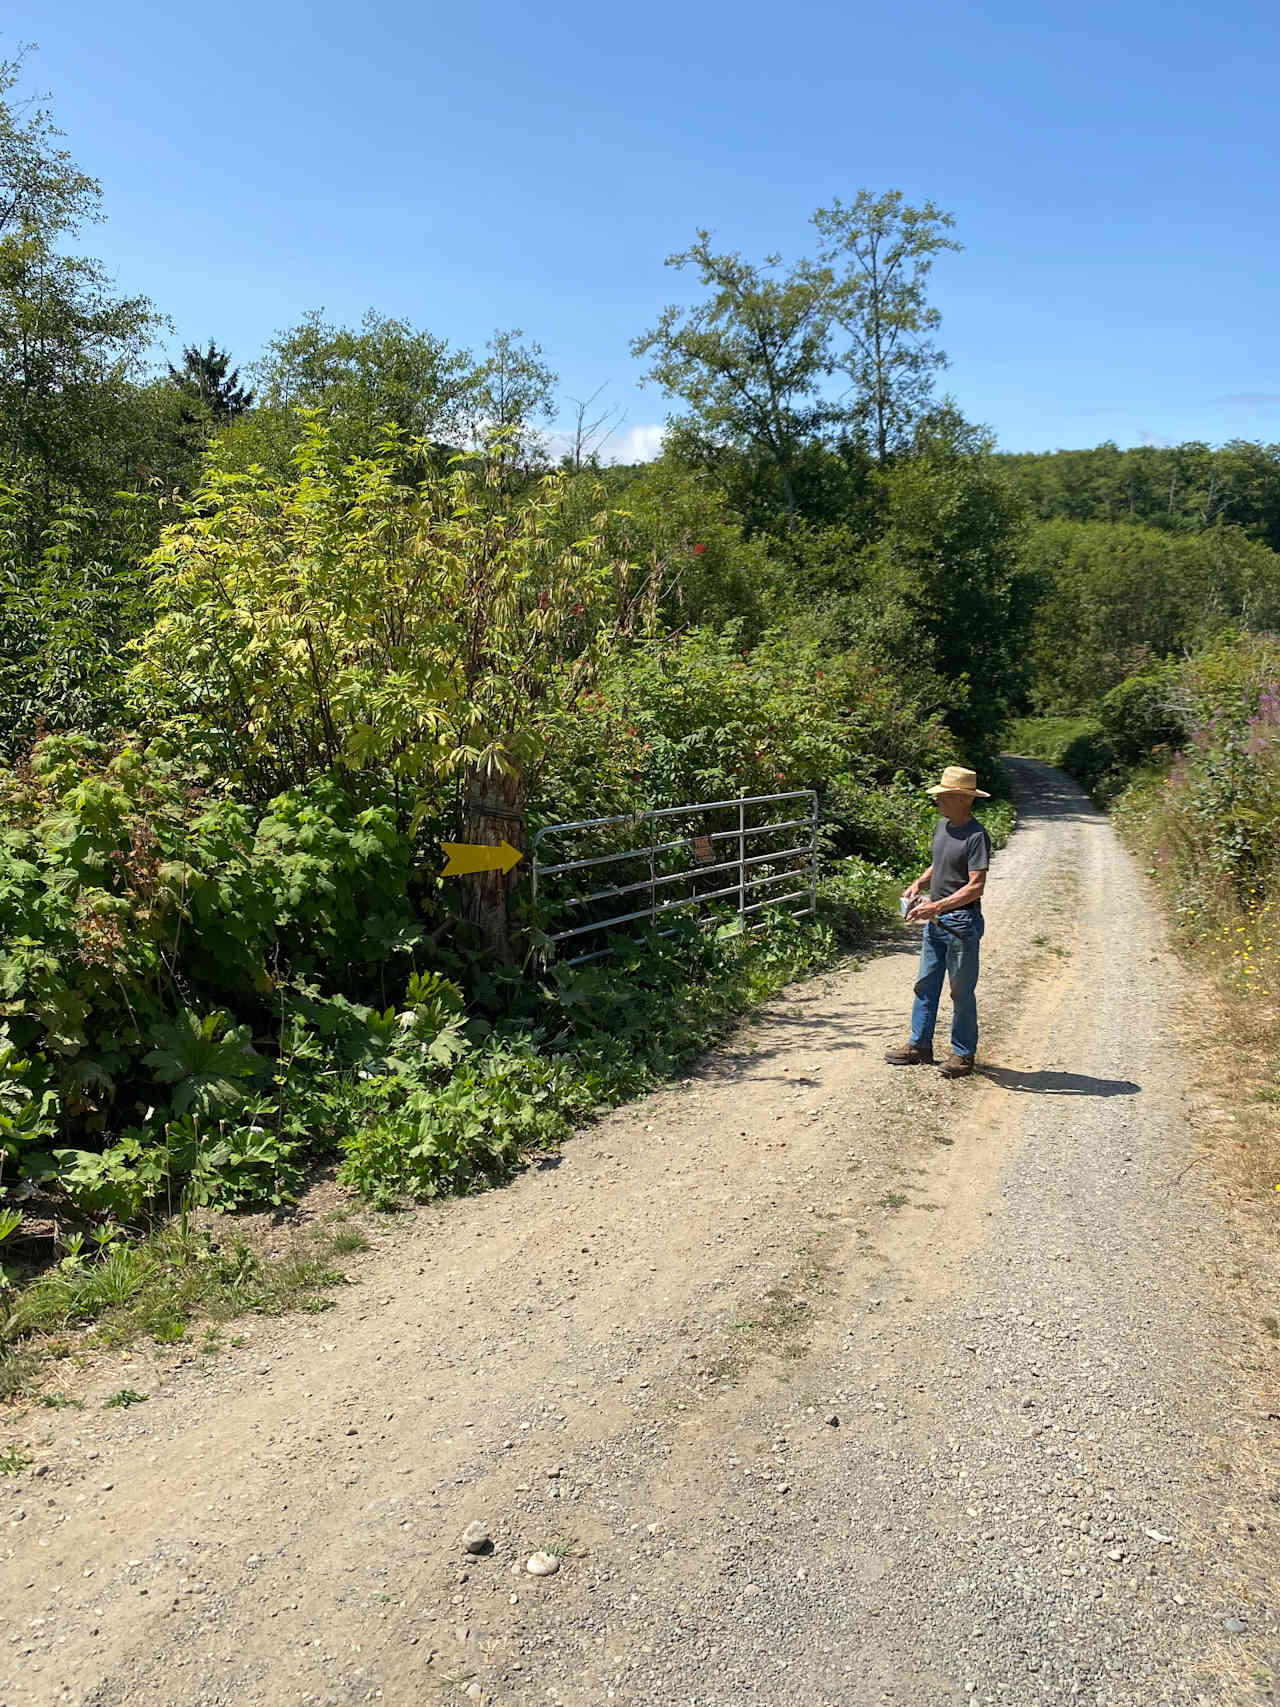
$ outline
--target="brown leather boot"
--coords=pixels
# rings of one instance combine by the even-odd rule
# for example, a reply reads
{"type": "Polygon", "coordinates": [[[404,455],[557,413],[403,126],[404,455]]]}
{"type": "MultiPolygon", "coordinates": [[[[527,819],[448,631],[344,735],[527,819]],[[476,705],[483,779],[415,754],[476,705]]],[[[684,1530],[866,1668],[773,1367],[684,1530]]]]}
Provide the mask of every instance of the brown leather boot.
{"type": "Polygon", "coordinates": [[[939,1071],[941,1076],[949,1079],[958,1078],[971,1075],[974,1070],[974,1056],[962,1056],[952,1053],[945,1061],[940,1064],[939,1071]]]}
{"type": "Polygon", "coordinates": [[[884,1058],[887,1063],[900,1066],[932,1065],[934,1059],[931,1045],[916,1046],[909,1042],[900,1047],[886,1051],[884,1058]]]}

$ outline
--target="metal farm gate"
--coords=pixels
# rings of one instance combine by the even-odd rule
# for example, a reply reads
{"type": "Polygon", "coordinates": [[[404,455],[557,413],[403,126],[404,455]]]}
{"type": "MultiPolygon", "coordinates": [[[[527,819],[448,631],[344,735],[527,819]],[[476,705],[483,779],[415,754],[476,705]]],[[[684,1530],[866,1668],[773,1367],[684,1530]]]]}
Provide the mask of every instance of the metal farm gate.
{"type": "Polygon", "coordinates": [[[612,930],[640,921],[655,925],[677,912],[733,909],[744,931],[763,923],[767,909],[781,907],[798,915],[815,911],[818,811],[816,792],[807,790],[722,801],[702,802],[613,817],[543,826],[532,838],[531,865],[533,901],[546,907],[551,923],[549,941],[571,951],[567,964],[579,964],[611,951],[600,939],[612,930]],[[549,861],[542,850],[548,842],[558,844],[549,861]]]}

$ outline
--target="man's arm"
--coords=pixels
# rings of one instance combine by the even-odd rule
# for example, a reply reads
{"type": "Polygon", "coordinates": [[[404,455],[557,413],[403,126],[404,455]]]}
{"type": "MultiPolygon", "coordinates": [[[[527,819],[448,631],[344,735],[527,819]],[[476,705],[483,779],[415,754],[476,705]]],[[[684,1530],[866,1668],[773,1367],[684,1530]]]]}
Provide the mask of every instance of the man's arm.
{"type": "Polygon", "coordinates": [[[955,910],[981,898],[985,888],[987,869],[969,871],[967,884],[953,894],[933,902],[921,902],[912,909],[910,916],[915,921],[937,918],[943,913],[955,910]]]}

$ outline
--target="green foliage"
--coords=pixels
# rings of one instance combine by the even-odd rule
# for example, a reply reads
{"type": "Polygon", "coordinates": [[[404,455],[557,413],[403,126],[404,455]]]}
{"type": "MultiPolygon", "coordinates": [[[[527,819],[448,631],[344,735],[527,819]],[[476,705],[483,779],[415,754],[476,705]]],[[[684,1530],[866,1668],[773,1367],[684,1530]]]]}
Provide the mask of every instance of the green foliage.
{"type": "Polygon", "coordinates": [[[1177,533],[1192,533],[1234,526],[1280,552],[1280,446],[1235,440],[1215,449],[1197,441],[1169,447],[1139,446],[1122,450],[1109,441],[1092,449],[1003,455],[1000,459],[1040,521],[1125,522],[1177,533]]]}
{"type": "Polygon", "coordinates": [[[519,461],[540,461],[539,426],[550,422],[555,416],[554,390],[559,378],[545,362],[543,348],[535,341],[521,342],[524,334],[520,329],[497,330],[487,344],[487,357],[475,373],[471,398],[471,436],[474,440],[482,423],[484,432],[498,435],[507,457],[519,461]]]}
{"type": "Polygon", "coordinates": [[[904,671],[922,662],[943,687],[947,702],[939,708],[964,752],[977,764],[993,753],[1006,722],[1026,694],[1031,679],[1028,647],[1037,588],[1021,557],[1023,509],[1015,491],[988,454],[957,454],[945,438],[927,445],[920,454],[891,465],[882,476],[886,516],[883,534],[867,552],[862,565],[866,634],[904,671]]]}
{"type": "Polygon", "coordinates": [[[257,1065],[250,1042],[250,1027],[228,1027],[228,1015],[218,1011],[202,1017],[183,1007],[173,1019],[160,1022],[151,1029],[152,1048],[142,1059],[160,1084],[172,1087],[172,1109],[178,1117],[191,1113],[207,1117],[243,1101],[245,1089],[236,1082],[257,1077],[257,1065]]]}
{"type": "Polygon", "coordinates": [[[1038,759],[1060,768],[1067,768],[1066,755],[1077,742],[1099,736],[1101,727],[1096,717],[1080,715],[1076,716],[1034,716],[1015,719],[1007,730],[1006,749],[1010,754],[1038,759]]]}
{"type": "MultiPolygon", "coordinates": [[[[662,629],[678,630],[688,626],[738,624],[745,638],[754,642],[769,624],[772,605],[782,592],[782,573],[766,538],[749,534],[709,475],[665,458],[642,469],[616,496],[610,520],[609,552],[615,559],[631,563],[652,589],[657,605],[652,614],[662,629]]],[[[599,505],[594,482],[579,497],[584,525],[599,505]]]]}
{"type": "Polygon", "coordinates": [[[276,336],[253,371],[262,407],[258,413],[276,433],[263,444],[254,413],[243,417],[224,436],[223,466],[246,470],[257,460],[279,477],[287,477],[289,459],[301,436],[301,422],[308,411],[328,427],[340,460],[377,455],[391,429],[409,438],[462,445],[476,416],[476,367],[468,351],[451,349],[447,341],[369,309],[358,329],[333,326],[314,310],[296,326],[276,336]]]}
{"type": "MultiPolygon", "coordinates": [[[[607,963],[556,970],[541,992],[537,1029],[488,1038],[433,1083],[418,1072],[411,1078],[402,1070],[364,1084],[339,1176],[381,1205],[406,1197],[424,1201],[448,1191],[465,1191],[504,1177],[528,1151],[559,1142],[591,1109],[633,1096],[686,1064],[723,1034],[743,1011],[831,957],[836,944],[831,925],[778,918],[767,935],[729,938],[702,931],[688,918],[677,921],[670,936],[624,942],[607,963]]],[[[844,918],[838,897],[830,909],[844,918]]]]}
{"type": "Polygon", "coordinates": [[[0,754],[11,757],[30,742],[38,726],[96,731],[118,723],[124,709],[125,649],[150,619],[149,576],[126,556],[131,543],[145,550],[158,509],[149,499],[119,494],[111,526],[116,538],[104,538],[99,516],[71,502],[47,518],[43,540],[32,550],[33,510],[39,506],[30,487],[0,485],[0,754]]]}
{"type": "Polygon", "coordinates": [[[1118,684],[1102,697],[1098,710],[1098,720],[1118,766],[1134,770],[1180,744],[1187,735],[1187,713],[1182,690],[1182,672],[1175,663],[1166,663],[1118,684]]]}
{"type": "Polygon", "coordinates": [[[421,934],[407,894],[413,844],[395,828],[391,805],[363,805],[332,782],[278,797],[261,811],[207,792],[202,775],[154,750],[51,736],[36,746],[26,767],[0,778],[6,831],[0,837],[0,1076],[0,1132],[9,1161],[31,1178],[54,1171],[48,1153],[56,1147],[64,1189],[87,1210],[133,1219],[190,1174],[198,1203],[278,1199],[296,1179],[302,1138],[284,1104],[311,1081],[311,1057],[326,1029],[341,1049],[344,1022],[364,1036],[376,1011],[313,982],[337,974],[352,995],[381,993],[389,975],[409,991],[411,1036],[430,1036],[456,1019],[460,996],[428,975],[411,980],[410,955],[421,934]]]}
{"type": "Polygon", "coordinates": [[[147,1402],[149,1395],[129,1388],[123,1388],[109,1396],[104,1402],[104,1408],[128,1408],[137,1404],[147,1402]]]}
{"type": "Polygon", "coordinates": [[[143,643],[134,681],[142,712],[181,735],[224,774],[246,779],[257,792],[303,783],[334,771],[384,773],[412,793],[470,768],[523,767],[540,756],[543,709],[589,667],[593,651],[629,611],[624,568],[607,560],[599,517],[588,535],[565,535],[565,481],[553,475],[516,498],[504,484],[501,461],[436,473],[423,446],[414,483],[403,482],[393,444],[380,459],[334,465],[332,441],[314,422],[298,454],[295,483],[215,472],[185,522],[169,530],[155,558],[160,619],[143,643]]]}
{"type": "Polygon", "coordinates": [[[692,308],[667,307],[655,327],[632,340],[632,354],[652,357],[649,375],[668,397],[678,398],[689,407],[698,437],[753,451],[768,465],[790,519],[796,506],[791,467],[807,441],[821,433],[830,412],[819,393],[826,366],[830,321],[824,305],[822,284],[806,262],[782,274],[780,257],[773,254],[757,265],[734,253],[716,253],[704,228],[687,251],[667,257],[668,267],[693,269],[708,298],[692,308]]]}
{"type": "Polygon", "coordinates": [[[1185,535],[1124,523],[1054,521],[1031,530],[1022,566],[1041,592],[1032,639],[1033,698],[1038,708],[1071,712],[1096,703],[1110,688],[1171,654],[1200,647],[1218,631],[1238,626],[1263,630],[1280,625],[1280,555],[1231,526],[1185,535]]]}
{"type": "Polygon", "coordinates": [[[146,382],[141,369],[146,349],[160,322],[144,297],[120,295],[97,262],[74,253],[79,226],[97,215],[99,185],[75,167],[43,107],[15,97],[21,62],[0,62],[0,757],[11,757],[40,727],[101,729],[119,720],[124,648],[143,627],[146,581],[139,562],[153,543],[175,486],[189,482],[199,447],[185,440],[171,388],[146,382]]]}
{"type": "Polygon", "coordinates": [[[832,849],[886,857],[901,849],[888,825],[918,821],[923,796],[910,786],[951,753],[939,720],[892,674],[864,652],[827,653],[778,633],[753,648],[740,645],[741,635],[730,626],[720,631],[704,629],[628,652],[605,669],[596,688],[582,695],[562,720],[534,802],[537,813],[561,818],[815,787],[822,796],[832,849]]]}
{"type": "Polygon", "coordinates": [[[230,357],[210,340],[205,351],[194,345],[184,347],[182,367],[167,366],[169,379],[198,420],[203,418],[212,424],[219,424],[243,414],[252,404],[254,393],[239,384],[239,370],[230,368],[230,357]]]}
{"type": "Polygon", "coordinates": [[[1123,681],[1102,698],[1095,716],[1025,718],[1013,725],[1011,750],[1043,759],[1068,771],[1100,803],[1105,803],[1125,786],[1133,772],[1163,761],[1187,733],[1187,714],[1182,672],[1175,664],[1165,664],[1123,681]]]}
{"type": "Polygon", "coordinates": [[[755,263],[736,252],[715,252],[705,228],[686,251],[668,256],[667,266],[693,270],[707,296],[693,307],[668,306],[655,326],[632,341],[632,354],[650,359],[649,377],[689,412],[672,426],[674,446],[683,460],[723,466],[725,455],[746,461],[754,478],[756,508],[765,482],[789,532],[813,491],[811,458],[834,440],[845,454],[869,453],[882,465],[910,442],[912,430],[929,403],[933,373],[946,359],[928,340],[940,317],[927,303],[924,287],[936,253],[960,247],[943,234],[954,222],[931,203],[912,209],[898,190],[878,195],[864,189],[847,205],[838,200],[812,217],[821,241],[818,256],[785,268],[778,253],[755,263]],[[828,382],[838,372],[852,382],[846,395],[836,398],[828,382]]]}
{"type": "Polygon", "coordinates": [[[1173,913],[1191,940],[1210,951],[1239,993],[1249,1000],[1251,1018],[1274,1011],[1280,988],[1280,645],[1274,637],[1245,637],[1222,641],[1184,663],[1178,671],[1176,702],[1188,728],[1185,746],[1171,758],[1138,773],[1116,803],[1116,814],[1128,837],[1144,851],[1151,872],[1166,891],[1173,913]]]}
{"type": "MultiPolygon", "coordinates": [[[[125,1344],[144,1334],[160,1343],[176,1343],[196,1316],[216,1324],[249,1312],[277,1315],[347,1281],[333,1262],[335,1240],[320,1227],[290,1236],[277,1233],[272,1243],[284,1240],[284,1251],[258,1252],[233,1230],[189,1232],[175,1223],[136,1241],[113,1239],[96,1258],[44,1271],[15,1293],[10,1313],[0,1322],[0,1342],[7,1346],[8,1369],[0,1368],[0,1385],[8,1373],[26,1386],[36,1371],[41,1338],[76,1325],[93,1325],[95,1341],[105,1345],[125,1344]]],[[[44,1345],[44,1350],[58,1356],[57,1346],[44,1345]]]]}
{"type": "MultiPolygon", "coordinates": [[[[9,1297],[10,1289],[17,1276],[17,1270],[0,1260],[0,1319],[6,1318],[9,1312],[9,1297]]],[[[22,1217],[20,1212],[0,1204],[0,1245],[4,1244],[21,1226],[22,1217]]]]}
{"type": "Polygon", "coordinates": [[[848,206],[838,200],[814,214],[812,222],[821,236],[826,308],[834,325],[847,336],[847,348],[835,350],[832,365],[851,379],[854,399],[850,424],[871,446],[880,465],[909,442],[916,423],[929,409],[934,371],[946,365],[946,357],[928,339],[940,323],[940,313],[927,302],[926,285],[935,254],[962,247],[943,234],[954,226],[954,218],[929,202],[919,209],[906,205],[901,191],[878,194],[862,189],[848,206]]]}
{"type": "Polygon", "coordinates": [[[58,134],[44,109],[10,98],[21,74],[21,62],[0,62],[0,467],[6,481],[31,493],[22,545],[25,554],[38,555],[52,519],[70,503],[105,514],[114,491],[137,476],[129,455],[138,448],[137,377],[140,359],[158,320],[143,297],[120,297],[98,262],[68,252],[81,223],[95,215],[101,189],[57,145],[58,134]]]}

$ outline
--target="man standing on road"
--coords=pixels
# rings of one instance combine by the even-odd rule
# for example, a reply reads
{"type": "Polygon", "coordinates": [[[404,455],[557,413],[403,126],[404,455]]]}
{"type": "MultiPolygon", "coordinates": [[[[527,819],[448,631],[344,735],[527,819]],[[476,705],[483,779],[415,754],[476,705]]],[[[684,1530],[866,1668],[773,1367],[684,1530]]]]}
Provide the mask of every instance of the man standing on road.
{"type": "Polygon", "coordinates": [[[990,859],[988,832],[972,814],[973,799],[991,797],[977,787],[976,773],[960,766],[947,766],[938,785],[929,789],[941,816],[933,837],[931,866],[905,891],[908,922],[924,922],[925,926],[909,1039],[903,1047],[886,1052],[885,1060],[894,1065],[933,1064],[933,1039],[944,975],[948,974],[953,1007],[950,1057],[939,1066],[943,1078],[959,1078],[973,1073],[978,1037],[976,993],[981,939],[985,928],[981,905],[990,859]],[[927,885],[929,899],[920,899],[927,885]]]}

